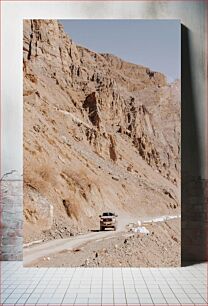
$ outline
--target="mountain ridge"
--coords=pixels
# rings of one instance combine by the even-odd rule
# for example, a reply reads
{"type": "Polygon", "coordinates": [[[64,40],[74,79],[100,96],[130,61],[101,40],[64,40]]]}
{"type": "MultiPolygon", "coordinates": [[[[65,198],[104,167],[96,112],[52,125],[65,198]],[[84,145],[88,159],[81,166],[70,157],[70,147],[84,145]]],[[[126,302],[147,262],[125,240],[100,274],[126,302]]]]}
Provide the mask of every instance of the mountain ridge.
{"type": "Polygon", "coordinates": [[[63,30],[63,26],[54,20],[24,20],[23,60],[24,82],[24,211],[25,241],[41,237],[49,239],[85,231],[97,225],[99,213],[105,210],[117,210],[121,216],[135,217],[180,211],[180,81],[168,84],[165,76],[158,72],[153,72],[149,68],[126,62],[113,55],[106,54],[102,55],[75,44],[63,30]]]}

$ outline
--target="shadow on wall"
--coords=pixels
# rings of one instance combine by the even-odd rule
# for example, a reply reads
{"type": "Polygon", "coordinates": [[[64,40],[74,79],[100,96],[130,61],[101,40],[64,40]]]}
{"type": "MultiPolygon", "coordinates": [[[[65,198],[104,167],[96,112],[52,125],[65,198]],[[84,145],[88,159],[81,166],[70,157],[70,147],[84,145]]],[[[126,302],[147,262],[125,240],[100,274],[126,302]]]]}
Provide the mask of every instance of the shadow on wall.
{"type": "Polygon", "coordinates": [[[206,214],[205,189],[207,188],[205,180],[202,180],[202,174],[201,172],[204,166],[202,158],[201,149],[199,143],[199,138],[200,138],[196,113],[198,103],[202,103],[204,101],[197,101],[197,96],[193,89],[194,85],[190,54],[190,32],[186,27],[182,25],[181,30],[181,60],[182,64],[181,79],[181,90],[182,94],[181,98],[182,102],[181,110],[182,114],[181,123],[182,134],[181,139],[181,164],[182,192],[181,196],[182,206],[181,211],[182,215],[181,224],[181,262],[182,266],[207,260],[206,245],[207,240],[206,233],[206,222],[205,218],[206,214]]]}

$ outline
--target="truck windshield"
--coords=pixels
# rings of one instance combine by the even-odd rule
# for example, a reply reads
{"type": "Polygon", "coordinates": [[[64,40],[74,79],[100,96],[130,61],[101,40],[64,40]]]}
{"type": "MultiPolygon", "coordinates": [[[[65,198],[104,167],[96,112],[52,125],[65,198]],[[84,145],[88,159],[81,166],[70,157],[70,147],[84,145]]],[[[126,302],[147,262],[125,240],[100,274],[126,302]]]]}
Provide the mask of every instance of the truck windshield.
{"type": "Polygon", "coordinates": [[[103,212],[103,216],[113,216],[115,214],[108,212],[104,213],[103,212]]]}

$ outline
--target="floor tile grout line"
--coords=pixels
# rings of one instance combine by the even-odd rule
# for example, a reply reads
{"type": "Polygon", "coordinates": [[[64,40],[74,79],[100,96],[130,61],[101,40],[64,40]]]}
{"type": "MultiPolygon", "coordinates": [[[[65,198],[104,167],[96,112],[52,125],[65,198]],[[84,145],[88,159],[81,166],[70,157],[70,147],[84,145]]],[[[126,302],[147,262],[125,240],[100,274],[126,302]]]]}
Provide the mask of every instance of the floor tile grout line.
{"type": "MultiPolygon", "coordinates": [[[[174,288],[171,288],[170,284],[168,283],[169,286],[175,297],[179,302],[181,305],[181,303],[176,294],[174,291],[174,288]]],[[[181,286],[178,282],[178,281],[173,274],[172,272],[171,274],[171,276],[174,280],[175,278],[175,280],[178,284],[180,287],[181,290],[182,288],[181,286]]]]}
{"type": "MultiPolygon", "coordinates": [[[[181,286],[181,288],[186,296],[186,298],[187,296],[189,300],[194,303],[194,302],[189,295],[185,292],[184,287],[181,286]]],[[[194,278],[198,279],[197,278],[196,275],[192,272],[191,274],[195,277],[194,278]]],[[[185,276],[184,277],[186,281],[187,280],[188,282],[188,278],[185,276]]],[[[197,291],[194,285],[191,286],[197,291]]],[[[204,301],[204,298],[198,293],[201,297],[204,301]]]]}
{"type": "Polygon", "coordinates": [[[124,292],[126,304],[127,304],[127,300],[126,291],[124,279],[124,275],[123,274],[124,268],[121,268],[121,273],[122,281],[124,289],[124,292]]]}
{"type": "MultiPolygon", "coordinates": [[[[72,281],[74,275],[76,271],[74,268],[73,273],[70,280],[69,284],[67,288],[68,290],[70,286],[70,284],[72,281]]],[[[66,291],[63,298],[62,302],[63,302],[66,295],[67,290],[66,291]]],[[[76,295],[76,296],[74,300],[75,301],[77,296],[77,292],[76,295]]]]}
{"type": "MultiPolygon", "coordinates": [[[[166,301],[165,295],[159,283],[160,279],[165,281],[166,285],[165,287],[170,289],[170,284],[171,278],[175,280],[177,286],[175,291],[173,290],[174,297],[178,300],[177,290],[178,290],[192,301],[188,291],[187,293],[185,289],[187,287],[182,285],[184,280],[189,289],[191,287],[195,290],[193,294],[197,294],[199,299],[198,304],[194,298],[192,306],[193,304],[199,306],[202,301],[206,301],[197,289],[198,288],[205,288],[204,282],[202,276],[203,274],[205,279],[205,273],[200,273],[204,270],[204,266],[197,266],[192,269],[190,267],[186,270],[173,269],[167,270],[168,269],[161,270],[163,269],[154,270],[150,269],[120,268],[116,270],[112,269],[106,271],[103,267],[101,271],[102,275],[102,294],[104,291],[104,286],[106,283],[106,277],[110,274],[110,278],[113,282],[113,275],[115,280],[118,280],[118,286],[114,286],[115,282],[112,283],[113,288],[119,288],[119,283],[124,292],[127,304],[128,304],[127,295],[128,284],[131,292],[133,287],[135,293],[138,296],[136,285],[137,280],[142,279],[148,292],[150,292],[149,287],[150,284],[145,281],[150,276],[153,278],[155,287],[160,290],[160,294],[164,297],[166,301]],[[187,279],[195,273],[194,283],[187,279]],[[197,282],[199,282],[199,286],[197,288],[197,282]],[[116,273],[118,270],[118,277],[116,273]]],[[[52,269],[52,270],[48,269],[39,271],[35,270],[35,280],[34,287],[29,286],[28,281],[24,282],[26,287],[23,286],[23,294],[27,293],[27,290],[31,288],[32,292],[28,293],[29,297],[35,289],[33,288],[38,288],[38,284],[47,276],[48,279],[58,274],[58,281],[55,287],[54,292],[58,289],[62,289],[62,286],[58,286],[62,283],[63,276],[67,276],[68,269],[62,270],[62,273],[58,273],[58,269],[52,269]],[[53,273],[49,273],[50,270],[53,273]]],[[[65,292],[62,297],[62,302],[76,274],[76,279],[83,275],[84,282],[79,281],[76,293],[77,292],[82,289],[88,278],[90,278],[90,293],[92,287],[93,273],[97,270],[95,269],[86,270],[80,269],[72,269],[73,273],[69,273],[70,280],[66,287],[64,288],[65,292]]],[[[21,284],[20,277],[25,276],[25,271],[23,274],[20,266],[16,264],[12,265],[10,269],[8,264],[4,272],[7,276],[12,274],[6,272],[15,271],[14,279],[15,281],[15,286],[11,288],[13,293],[21,284]]],[[[43,293],[49,287],[43,287],[42,289],[43,293]]],[[[13,283],[8,284],[7,288],[11,286],[13,283]]],[[[149,295],[152,301],[152,294],[150,293],[149,295]]],[[[89,297],[87,302],[90,303],[89,297]]],[[[154,303],[150,305],[154,305],[154,303]]]]}
{"type": "Polygon", "coordinates": [[[149,293],[150,297],[152,301],[152,304],[154,304],[152,297],[152,296],[147,285],[146,281],[142,272],[142,271],[141,269],[141,273],[146,286],[149,293]]]}
{"type": "Polygon", "coordinates": [[[130,270],[132,275],[134,286],[135,291],[140,305],[141,305],[140,299],[137,292],[135,285],[135,281],[134,276],[132,272],[132,269],[130,270]]]}
{"type": "MultiPolygon", "coordinates": [[[[46,273],[44,273],[42,278],[40,278],[39,282],[37,283],[33,291],[34,293],[35,289],[37,289],[38,285],[39,283],[40,285],[40,283],[42,280],[45,274],[46,275],[48,271],[48,270],[47,268],[44,272],[46,273]]],[[[53,277],[54,273],[55,275],[55,270],[54,272],[51,277],[53,277]]],[[[37,301],[38,303],[38,300],[42,297],[40,296],[37,301]]],[[[29,298],[28,296],[28,299],[24,302],[26,303],[29,298]]],[[[42,293],[41,294],[42,296],[42,293]]]]}
{"type": "MultiPolygon", "coordinates": [[[[158,283],[158,287],[160,288],[160,292],[161,292],[163,297],[167,304],[168,304],[168,303],[158,283]]],[[[152,272],[152,269],[151,271],[152,277],[154,278],[156,282],[157,282],[157,281],[152,272]]],[[[161,274],[163,279],[165,280],[164,277],[161,273],[160,271],[160,275],[161,274]]],[[[168,285],[169,287],[169,284],[167,282],[166,280],[166,282],[168,285]]],[[[176,299],[178,300],[177,297],[176,299]]]]}

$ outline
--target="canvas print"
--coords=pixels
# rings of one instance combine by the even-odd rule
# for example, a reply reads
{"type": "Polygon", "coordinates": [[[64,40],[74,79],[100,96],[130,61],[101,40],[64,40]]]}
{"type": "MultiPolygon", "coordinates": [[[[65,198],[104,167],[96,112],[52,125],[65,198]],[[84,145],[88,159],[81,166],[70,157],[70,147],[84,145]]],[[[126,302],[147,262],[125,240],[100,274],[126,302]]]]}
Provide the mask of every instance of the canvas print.
{"type": "Polygon", "coordinates": [[[180,20],[34,20],[23,20],[23,77],[24,133],[24,266],[33,267],[161,267],[180,266],[181,258],[180,250],[181,246],[181,202],[180,198],[181,178],[181,139],[180,48],[180,20]]]}

